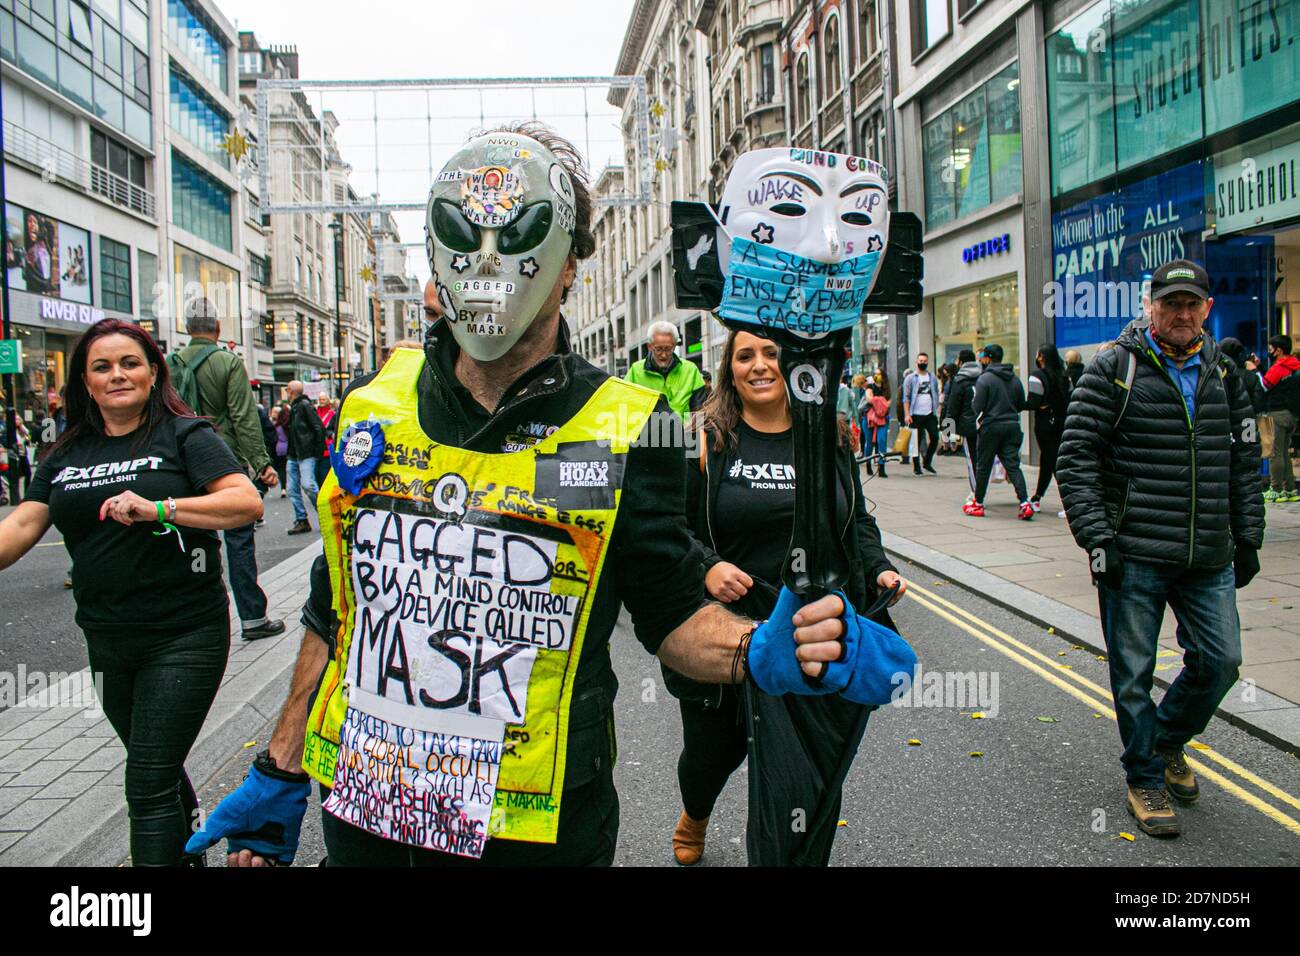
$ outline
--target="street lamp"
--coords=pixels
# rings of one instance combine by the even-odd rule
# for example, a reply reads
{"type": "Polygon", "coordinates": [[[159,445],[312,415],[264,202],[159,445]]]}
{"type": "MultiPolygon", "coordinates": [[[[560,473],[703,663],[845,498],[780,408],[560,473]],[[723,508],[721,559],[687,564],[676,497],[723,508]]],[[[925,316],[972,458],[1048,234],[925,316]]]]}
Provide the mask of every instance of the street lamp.
{"type": "Polygon", "coordinates": [[[335,218],[328,224],[333,234],[334,243],[335,287],[336,350],[335,360],[336,364],[335,377],[337,398],[341,396],[346,377],[342,354],[341,297],[341,286],[344,275],[343,262],[343,222],[341,214],[336,214],[335,218]]]}

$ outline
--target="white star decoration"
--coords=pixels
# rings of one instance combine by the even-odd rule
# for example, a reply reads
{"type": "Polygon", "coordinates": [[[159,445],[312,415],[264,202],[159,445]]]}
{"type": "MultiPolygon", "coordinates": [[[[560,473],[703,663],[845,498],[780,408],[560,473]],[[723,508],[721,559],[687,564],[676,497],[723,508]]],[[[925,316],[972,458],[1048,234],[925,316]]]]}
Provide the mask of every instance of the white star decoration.
{"type": "Polygon", "coordinates": [[[539,267],[534,257],[530,257],[520,262],[520,273],[526,277],[531,278],[539,271],[539,267]]]}
{"type": "Polygon", "coordinates": [[[468,257],[463,254],[455,254],[452,259],[451,268],[458,273],[462,273],[469,268],[470,263],[468,257]]]}
{"type": "Polygon", "coordinates": [[[773,241],[773,227],[765,223],[760,222],[751,232],[751,236],[756,243],[763,244],[771,244],[773,241]]]}

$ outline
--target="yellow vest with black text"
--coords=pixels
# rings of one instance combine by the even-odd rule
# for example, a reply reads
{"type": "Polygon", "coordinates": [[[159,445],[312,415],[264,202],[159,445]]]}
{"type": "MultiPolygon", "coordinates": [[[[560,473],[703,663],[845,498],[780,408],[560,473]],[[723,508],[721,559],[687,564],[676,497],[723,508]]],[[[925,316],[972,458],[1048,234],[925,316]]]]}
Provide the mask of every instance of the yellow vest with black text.
{"type": "MultiPolygon", "coordinates": [[[[573,417],[532,446],[510,453],[481,453],[432,442],[419,425],[417,384],[426,359],[422,351],[401,348],[370,383],[349,393],[339,415],[338,442],[351,424],[373,419],[383,426],[385,449],[381,461],[355,497],[340,487],[332,469],[319,492],[318,509],[338,625],[333,658],[329,661],[308,720],[302,766],[311,776],[330,787],[339,753],[339,731],[348,709],[351,673],[348,662],[359,620],[353,577],[353,545],[360,514],[398,512],[451,525],[450,534],[493,534],[487,528],[523,528],[546,539],[554,550],[550,592],[575,600],[567,650],[538,649],[528,678],[524,719],[506,723],[505,743],[488,828],[490,838],[555,843],[564,781],[570,707],[588,621],[617,517],[628,447],[654,409],[658,393],[612,378],[605,381],[573,417]],[[604,483],[583,479],[592,475],[605,477],[604,483]]],[[[473,561],[490,551],[474,537],[473,561]]]]}

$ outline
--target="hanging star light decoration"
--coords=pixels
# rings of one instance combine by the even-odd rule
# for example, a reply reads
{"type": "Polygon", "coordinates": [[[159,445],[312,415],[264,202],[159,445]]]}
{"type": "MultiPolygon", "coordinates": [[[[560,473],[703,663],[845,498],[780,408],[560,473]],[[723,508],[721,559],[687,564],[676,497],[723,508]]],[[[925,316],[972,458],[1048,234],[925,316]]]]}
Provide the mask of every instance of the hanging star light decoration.
{"type": "Polygon", "coordinates": [[[232,133],[227,134],[223,141],[222,148],[237,164],[250,152],[249,140],[236,128],[232,133]]]}
{"type": "Polygon", "coordinates": [[[359,275],[363,282],[368,283],[373,283],[376,278],[376,274],[373,268],[368,263],[360,271],[359,275]]]}
{"type": "Polygon", "coordinates": [[[655,162],[655,166],[656,172],[662,173],[668,170],[669,166],[668,161],[662,157],[658,157],[655,162]]]}
{"type": "Polygon", "coordinates": [[[662,103],[656,100],[649,111],[656,120],[662,120],[666,113],[666,109],[662,103]]]}

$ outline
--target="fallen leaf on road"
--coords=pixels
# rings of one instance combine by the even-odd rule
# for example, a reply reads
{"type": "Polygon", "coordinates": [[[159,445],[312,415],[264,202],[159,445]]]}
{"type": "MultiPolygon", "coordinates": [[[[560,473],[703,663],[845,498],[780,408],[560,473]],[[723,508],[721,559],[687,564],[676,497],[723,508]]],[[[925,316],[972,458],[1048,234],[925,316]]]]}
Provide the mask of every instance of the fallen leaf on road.
{"type": "Polygon", "coordinates": [[[1103,714],[1095,712],[1091,715],[1095,718],[1103,718],[1103,714]]]}
{"type": "Polygon", "coordinates": [[[1058,652],[1058,656],[1066,656],[1067,652],[1065,651],[1060,651],[1062,652],[1058,652]]]}
{"type": "Polygon", "coordinates": [[[1118,834],[1118,838],[1126,840],[1130,842],[1134,842],[1136,837],[1132,834],[1127,832],[1121,832],[1118,834]]]}
{"type": "Polygon", "coordinates": [[[1061,669],[1073,669],[1072,665],[1064,664],[1058,665],[1061,669]]]}
{"type": "Polygon", "coordinates": [[[906,743],[910,746],[919,746],[922,742],[918,739],[909,739],[906,743]]]}
{"type": "Polygon", "coordinates": [[[1050,723],[1057,722],[1057,718],[1050,716],[1040,716],[1035,716],[1035,720],[1046,723],[1050,723]]]}
{"type": "Polygon", "coordinates": [[[1086,648],[1082,645],[1072,645],[1072,649],[1075,650],[1085,650],[1086,648]]]}
{"type": "Polygon", "coordinates": [[[1105,655],[1097,655],[1097,660],[1105,662],[1107,659],[1105,655]]]}
{"type": "Polygon", "coordinates": [[[1055,629],[1054,627],[1050,627],[1047,629],[1047,633],[1052,634],[1056,634],[1055,629]]]}
{"type": "Polygon", "coordinates": [[[847,820],[842,819],[837,822],[837,827],[845,827],[849,824],[847,820]]]}
{"type": "Polygon", "coordinates": [[[975,758],[979,758],[983,756],[983,752],[975,751],[970,753],[970,757],[975,758]]]}
{"type": "Polygon", "coordinates": [[[1210,749],[1208,745],[1200,742],[1191,742],[1189,745],[1191,748],[1204,751],[1210,749]]]}
{"type": "Polygon", "coordinates": [[[975,712],[970,715],[973,720],[983,719],[987,716],[982,712],[975,712]]]}
{"type": "Polygon", "coordinates": [[[256,746],[257,742],[256,740],[247,741],[243,746],[244,749],[248,749],[256,746]]]}

